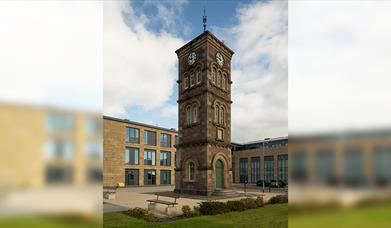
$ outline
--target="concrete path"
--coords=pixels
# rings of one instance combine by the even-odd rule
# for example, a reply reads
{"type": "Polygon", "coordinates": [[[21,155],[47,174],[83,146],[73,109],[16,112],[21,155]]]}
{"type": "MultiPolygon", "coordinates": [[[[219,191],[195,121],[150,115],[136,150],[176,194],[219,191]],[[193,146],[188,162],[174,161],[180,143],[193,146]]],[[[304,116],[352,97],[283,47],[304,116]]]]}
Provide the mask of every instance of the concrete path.
{"type": "MultiPolygon", "coordinates": [[[[174,190],[174,186],[155,186],[151,187],[143,187],[125,188],[121,188],[117,189],[116,198],[111,200],[104,200],[103,208],[104,212],[120,211],[124,211],[133,208],[138,207],[146,209],[148,208],[148,204],[145,200],[157,198],[154,194],[156,192],[166,192],[174,190]]],[[[183,197],[177,200],[176,214],[178,215],[183,214],[181,210],[182,206],[187,205],[191,207],[198,206],[198,203],[208,199],[204,198],[200,199],[188,198],[183,198],[183,197]]],[[[261,191],[252,189],[254,190],[248,191],[250,195],[254,197],[263,195],[265,202],[273,196],[284,193],[282,192],[262,193],[261,191]]],[[[212,197],[208,200],[215,200],[224,202],[230,200],[234,200],[238,199],[245,198],[245,196],[241,196],[243,197],[239,197],[224,199],[217,199],[212,197]]],[[[164,205],[158,205],[156,213],[164,213],[166,206],[164,205]]],[[[159,199],[170,201],[174,200],[172,198],[159,197],[159,199]]],[[[244,193],[239,187],[236,191],[244,193]]]]}

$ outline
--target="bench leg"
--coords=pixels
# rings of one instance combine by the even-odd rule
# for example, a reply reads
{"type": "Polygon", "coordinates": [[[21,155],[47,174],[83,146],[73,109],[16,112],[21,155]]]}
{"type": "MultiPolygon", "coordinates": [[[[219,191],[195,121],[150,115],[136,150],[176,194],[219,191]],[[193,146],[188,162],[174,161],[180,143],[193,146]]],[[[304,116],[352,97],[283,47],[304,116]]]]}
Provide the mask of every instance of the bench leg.
{"type": "Polygon", "coordinates": [[[150,202],[148,205],[148,211],[153,211],[151,212],[155,211],[156,207],[156,203],[150,202]]]}
{"type": "Polygon", "coordinates": [[[168,206],[166,209],[166,215],[171,217],[172,216],[176,216],[176,207],[174,206],[168,206]]]}

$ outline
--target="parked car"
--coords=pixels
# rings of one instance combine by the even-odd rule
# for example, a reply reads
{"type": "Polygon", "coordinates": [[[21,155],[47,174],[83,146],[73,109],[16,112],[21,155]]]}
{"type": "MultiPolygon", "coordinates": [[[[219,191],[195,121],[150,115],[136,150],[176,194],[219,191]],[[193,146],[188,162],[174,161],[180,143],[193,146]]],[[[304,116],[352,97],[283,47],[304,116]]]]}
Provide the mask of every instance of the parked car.
{"type": "Polygon", "coordinates": [[[282,188],[286,187],[287,184],[283,181],[281,180],[271,180],[270,185],[268,185],[272,188],[282,188]]]}
{"type": "MultiPolygon", "coordinates": [[[[262,188],[263,184],[263,180],[258,180],[257,182],[257,186],[261,186],[262,188]]],[[[271,182],[267,180],[265,180],[265,185],[263,186],[268,187],[269,187],[269,186],[271,182]]]]}

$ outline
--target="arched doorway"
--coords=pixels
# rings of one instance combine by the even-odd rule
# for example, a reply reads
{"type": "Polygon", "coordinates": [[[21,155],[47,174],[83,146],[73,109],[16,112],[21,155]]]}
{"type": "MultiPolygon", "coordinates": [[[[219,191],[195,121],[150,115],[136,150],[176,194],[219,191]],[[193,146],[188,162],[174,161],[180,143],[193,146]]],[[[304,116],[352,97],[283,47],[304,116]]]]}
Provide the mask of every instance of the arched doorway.
{"type": "Polygon", "coordinates": [[[222,161],[221,160],[217,160],[215,166],[215,175],[216,185],[216,189],[220,189],[224,187],[224,166],[222,161]]]}

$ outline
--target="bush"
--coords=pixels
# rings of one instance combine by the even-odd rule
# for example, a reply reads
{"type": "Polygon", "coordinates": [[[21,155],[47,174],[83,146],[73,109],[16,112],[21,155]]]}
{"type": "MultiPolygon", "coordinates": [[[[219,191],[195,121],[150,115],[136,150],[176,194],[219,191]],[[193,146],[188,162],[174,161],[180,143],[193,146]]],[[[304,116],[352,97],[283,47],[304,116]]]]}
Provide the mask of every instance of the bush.
{"type": "Polygon", "coordinates": [[[148,210],[141,208],[137,207],[135,208],[130,210],[125,213],[133,217],[146,220],[147,221],[153,221],[154,219],[153,215],[152,214],[148,212],[148,210]]]}
{"type": "Polygon", "coordinates": [[[237,200],[233,201],[228,201],[227,203],[227,207],[228,207],[230,211],[242,211],[246,210],[246,206],[243,201],[237,200]]]}
{"type": "Polygon", "coordinates": [[[255,199],[251,198],[246,198],[244,199],[239,200],[244,203],[245,209],[253,209],[258,207],[258,206],[255,199]]]}
{"type": "Polygon", "coordinates": [[[279,195],[275,196],[271,198],[270,199],[268,203],[271,204],[284,203],[288,203],[288,196],[286,195],[279,195]]]}
{"type": "Polygon", "coordinates": [[[264,204],[263,197],[257,197],[255,201],[258,207],[262,207],[264,204]]]}
{"type": "Polygon", "coordinates": [[[200,205],[199,210],[200,214],[205,215],[211,215],[222,214],[230,211],[226,203],[222,202],[214,201],[204,201],[206,202],[202,202],[198,205],[200,205]]]}
{"type": "Polygon", "coordinates": [[[200,214],[200,207],[196,206],[194,206],[193,209],[193,216],[199,216],[200,214]]]}
{"type": "Polygon", "coordinates": [[[185,217],[190,217],[194,216],[194,214],[191,209],[190,206],[186,205],[185,204],[182,208],[182,211],[185,217]]]}

